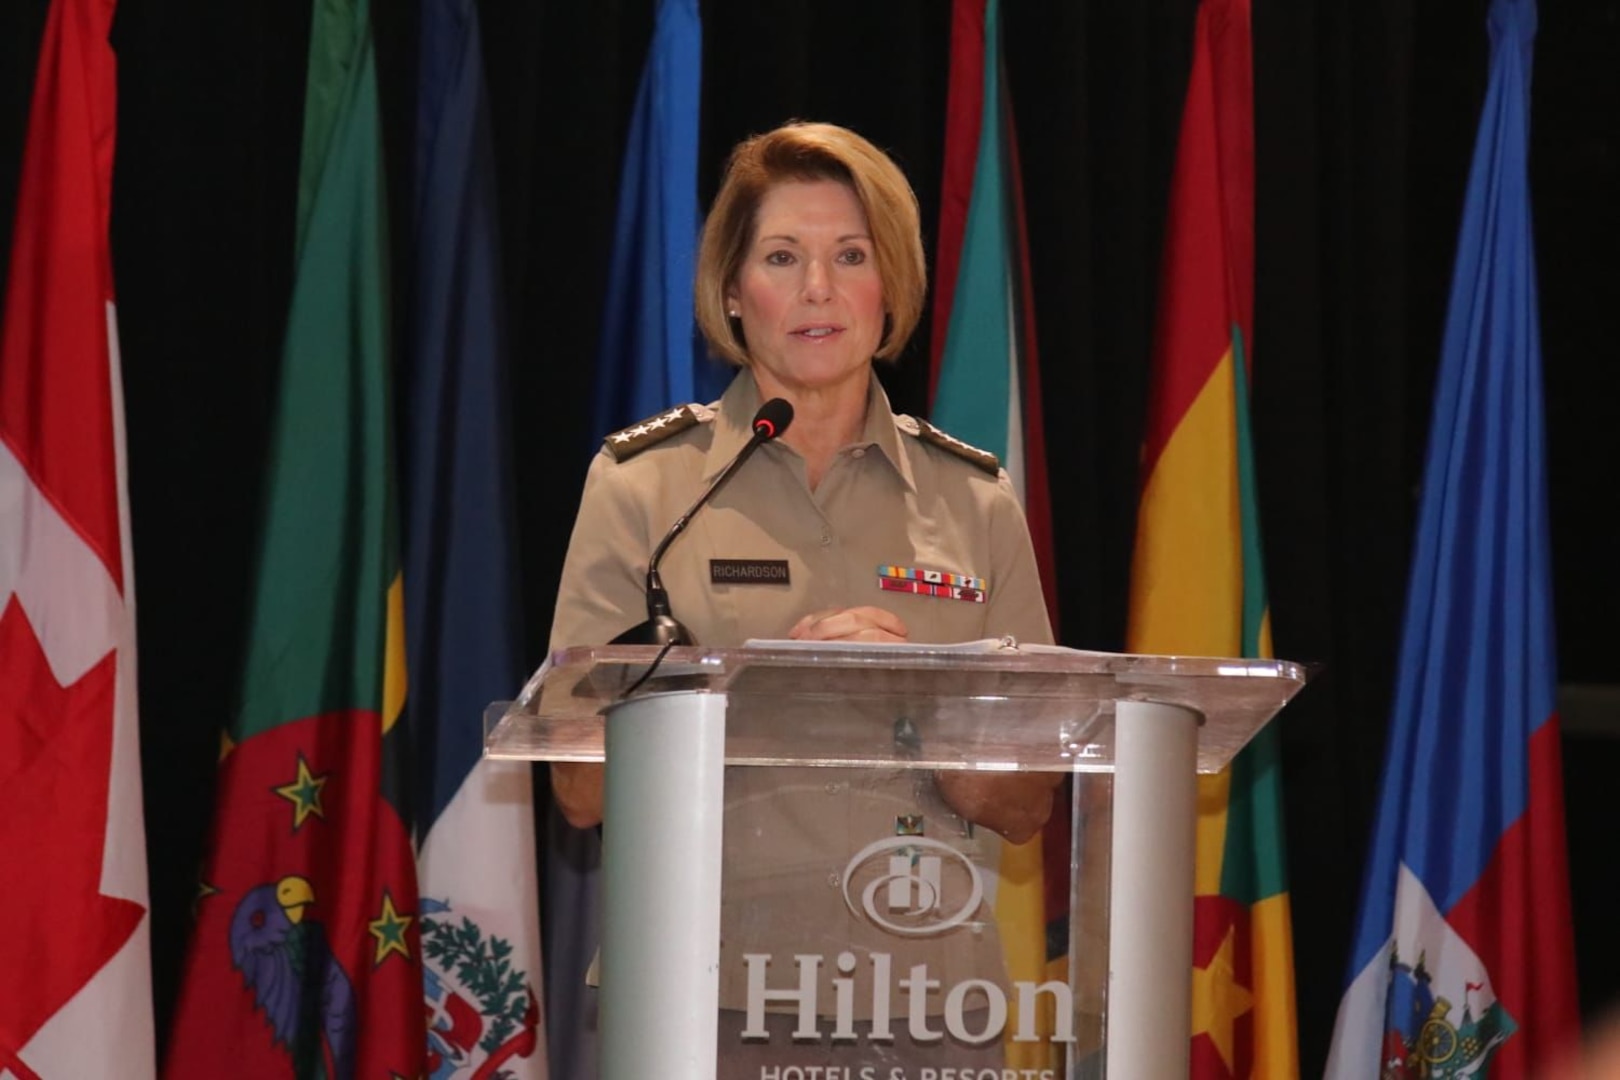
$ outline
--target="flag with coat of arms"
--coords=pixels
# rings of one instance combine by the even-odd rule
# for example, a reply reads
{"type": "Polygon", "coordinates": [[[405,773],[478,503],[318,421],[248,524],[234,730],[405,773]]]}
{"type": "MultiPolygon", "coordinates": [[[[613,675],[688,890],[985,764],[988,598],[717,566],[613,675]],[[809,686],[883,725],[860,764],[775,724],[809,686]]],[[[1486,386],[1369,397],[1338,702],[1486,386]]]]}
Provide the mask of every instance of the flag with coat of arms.
{"type": "Polygon", "coordinates": [[[1579,1041],[1556,685],[1539,322],[1528,174],[1531,63],[1536,22],[1535,0],[1493,0],[1489,10],[1490,75],[1465,198],[1435,394],[1380,796],[1346,986],[1337,1017],[1326,1077],[1531,1077],[1579,1041]]]}
{"type": "Polygon", "coordinates": [[[417,740],[416,817],[421,833],[418,867],[427,1030],[426,1075],[433,1080],[538,1080],[548,1075],[542,985],[539,892],[531,768],[526,764],[483,760],[483,709],[515,695],[522,677],[509,411],[493,152],[477,5],[471,0],[422,0],[417,129],[413,332],[405,350],[401,459],[402,531],[409,726],[417,740]]]}

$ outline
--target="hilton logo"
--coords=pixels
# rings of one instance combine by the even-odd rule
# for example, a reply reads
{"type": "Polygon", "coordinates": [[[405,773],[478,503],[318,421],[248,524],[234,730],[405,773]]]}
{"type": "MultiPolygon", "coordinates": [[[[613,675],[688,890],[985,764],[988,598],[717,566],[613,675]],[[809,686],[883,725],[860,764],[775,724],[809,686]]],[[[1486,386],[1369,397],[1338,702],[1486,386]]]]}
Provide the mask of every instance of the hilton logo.
{"type": "MultiPolygon", "coordinates": [[[[764,1018],[767,1005],[792,1007],[798,1018],[790,1040],[893,1042],[895,1023],[903,1024],[912,1043],[935,1043],[948,1035],[967,1045],[983,1045],[1001,1037],[1009,1021],[1009,997],[997,981],[974,977],[946,986],[922,962],[895,969],[892,953],[842,951],[832,955],[794,953],[794,972],[771,983],[772,953],[743,953],[747,979],[747,1025],[740,1035],[746,1040],[769,1040],[764,1018]],[[864,1014],[871,1019],[864,1034],[856,1029],[856,973],[863,960],[871,969],[864,1014]],[[820,1014],[819,985],[823,965],[829,966],[834,1000],[831,1016],[820,1014]],[[943,1008],[935,1015],[929,1004],[943,998],[943,1008]]],[[[851,913],[895,936],[918,937],[943,934],[975,918],[986,893],[979,869],[965,855],[941,841],[919,836],[890,836],[865,846],[846,863],[842,881],[843,898],[851,913]],[[864,885],[852,890],[851,881],[869,878],[864,885]]],[[[1018,1007],[1013,1042],[1040,1042],[1035,1023],[1044,997],[1055,1021],[1055,1030],[1045,1038],[1061,1043],[1075,1042],[1072,990],[1062,979],[1041,982],[1016,980],[1011,986],[1018,1007]]]]}
{"type": "Polygon", "coordinates": [[[873,842],[856,854],[846,866],[842,878],[844,899],[850,910],[891,933],[903,936],[926,936],[940,933],[965,923],[977,913],[985,891],[977,868],[965,855],[941,841],[918,836],[894,836],[873,842]],[[959,902],[952,904],[947,901],[944,884],[946,859],[965,870],[968,886],[959,902]],[[850,884],[870,862],[886,857],[886,871],[867,883],[860,893],[858,905],[851,893],[850,884]]]}

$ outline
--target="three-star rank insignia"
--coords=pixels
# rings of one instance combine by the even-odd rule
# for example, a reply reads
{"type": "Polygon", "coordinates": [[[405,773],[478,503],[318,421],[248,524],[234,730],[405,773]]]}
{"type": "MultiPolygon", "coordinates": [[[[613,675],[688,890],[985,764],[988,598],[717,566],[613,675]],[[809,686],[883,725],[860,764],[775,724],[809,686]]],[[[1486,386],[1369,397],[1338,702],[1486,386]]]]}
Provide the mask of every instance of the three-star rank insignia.
{"type": "Polygon", "coordinates": [[[972,445],[945,432],[927,421],[907,415],[895,415],[896,425],[901,431],[939,448],[965,461],[994,476],[999,475],[1000,465],[999,460],[995,454],[972,445]]]}
{"type": "Polygon", "coordinates": [[[699,424],[713,421],[715,411],[706,405],[692,403],[673,408],[609,435],[603,443],[616,460],[621,462],[666,439],[699,424]]]}

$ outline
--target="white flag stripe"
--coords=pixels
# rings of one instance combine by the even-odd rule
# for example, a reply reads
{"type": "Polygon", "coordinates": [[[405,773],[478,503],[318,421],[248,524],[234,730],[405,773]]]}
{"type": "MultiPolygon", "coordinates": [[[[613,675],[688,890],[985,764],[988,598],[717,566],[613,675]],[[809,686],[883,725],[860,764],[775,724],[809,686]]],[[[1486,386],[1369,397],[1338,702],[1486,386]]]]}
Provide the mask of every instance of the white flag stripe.
{"type": "Polygon", "coordinates": [[[1390,971],[1389,962],[1393,941],[1393,935],[1356,976],[1342,999],[1336,1019],[1324,1080],[1375,1080],[1380,1074],[1384,1015],[1390,971]]]}
{"type": "MultiPolygon", "coordinates": [[[[138,717],[138,651],[136,647],[136,593],[127,482],[127,465],[121,359],[115,306],[110,302],[106,305],[108,339],[111,422],[113,427],[123,589],[122,604],[116,609],[118,652],[113,747],[109,785],[107,839],[103,854],[103,893],[136,901],[145,907],[149,899],[138,717]]],[[[149,920],[144,918],[138,935],[144,943],[149,920]]],[[[148,950],[143,942],[140,953],[149,960],[148,950]]],[[[151,1002],[145,999],[145,1006],[150,1012],[151,1002]]],[[[140,985],[150,986],[149,978],[140,985]]]]}
{"type": "Polygon", "coordinates": [[[1025,465],[1025,456],[1022,408],[1021,368],[1018,347],[1017,323],[1020,313],[1017,308],[1011,280],[1009,276],[1006,296],[1009,333],[1008,344],[1008,357],[1007,446],[1003,465],[1022,504],[1027,507],[1025,465]]]}
{"type": "Polygon", "coordinates": [[[481,761],[469,773],[424,840],[418,862],[421,895],[448,901],[454,910],[487,906],[492,913],[502,913],[515,929],[500,928],[503,937],[514,933],[533,942],[538,957],[538,898],[530,866],[534,843],[531,773],[527,763],[481,761]]]}
{"type": "MultiPolygon", "coordinates": [[[[47,1021],[23,1049],[19,1057],[42,1080],[61,1078],[116,1078],[120,1080],[151,1080],[156,1074],[150,987],[149,915],[144,918],[120,951],[65,1005],[47,1021]]],[[[0,1068],[0,1079],[13,1075],[0,1068]]]]}

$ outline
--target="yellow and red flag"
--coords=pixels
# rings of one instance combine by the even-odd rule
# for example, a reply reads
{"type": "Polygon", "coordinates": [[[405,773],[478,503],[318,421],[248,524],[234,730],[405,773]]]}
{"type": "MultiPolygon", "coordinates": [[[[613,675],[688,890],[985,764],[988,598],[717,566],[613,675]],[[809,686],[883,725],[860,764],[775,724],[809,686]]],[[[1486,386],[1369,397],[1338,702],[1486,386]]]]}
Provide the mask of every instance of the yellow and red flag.
{"type": "MultiPolygon", "coordinates": [[[[1182,121],[1167,224],[1126,641],[1132,653],[1264,657],[1272,654],[1248,413],[1254,278],[1252,73],[1249,0],[1204,0],[1198,10],[1192,68],[1182,121]]],[[[1277,732],[1267,728],[1219,775],[1200,778],[1194,946],[1192,1062],[1194,1078],[1298,1076],[1291,924],[1285,869],[1277,732]]]]}

